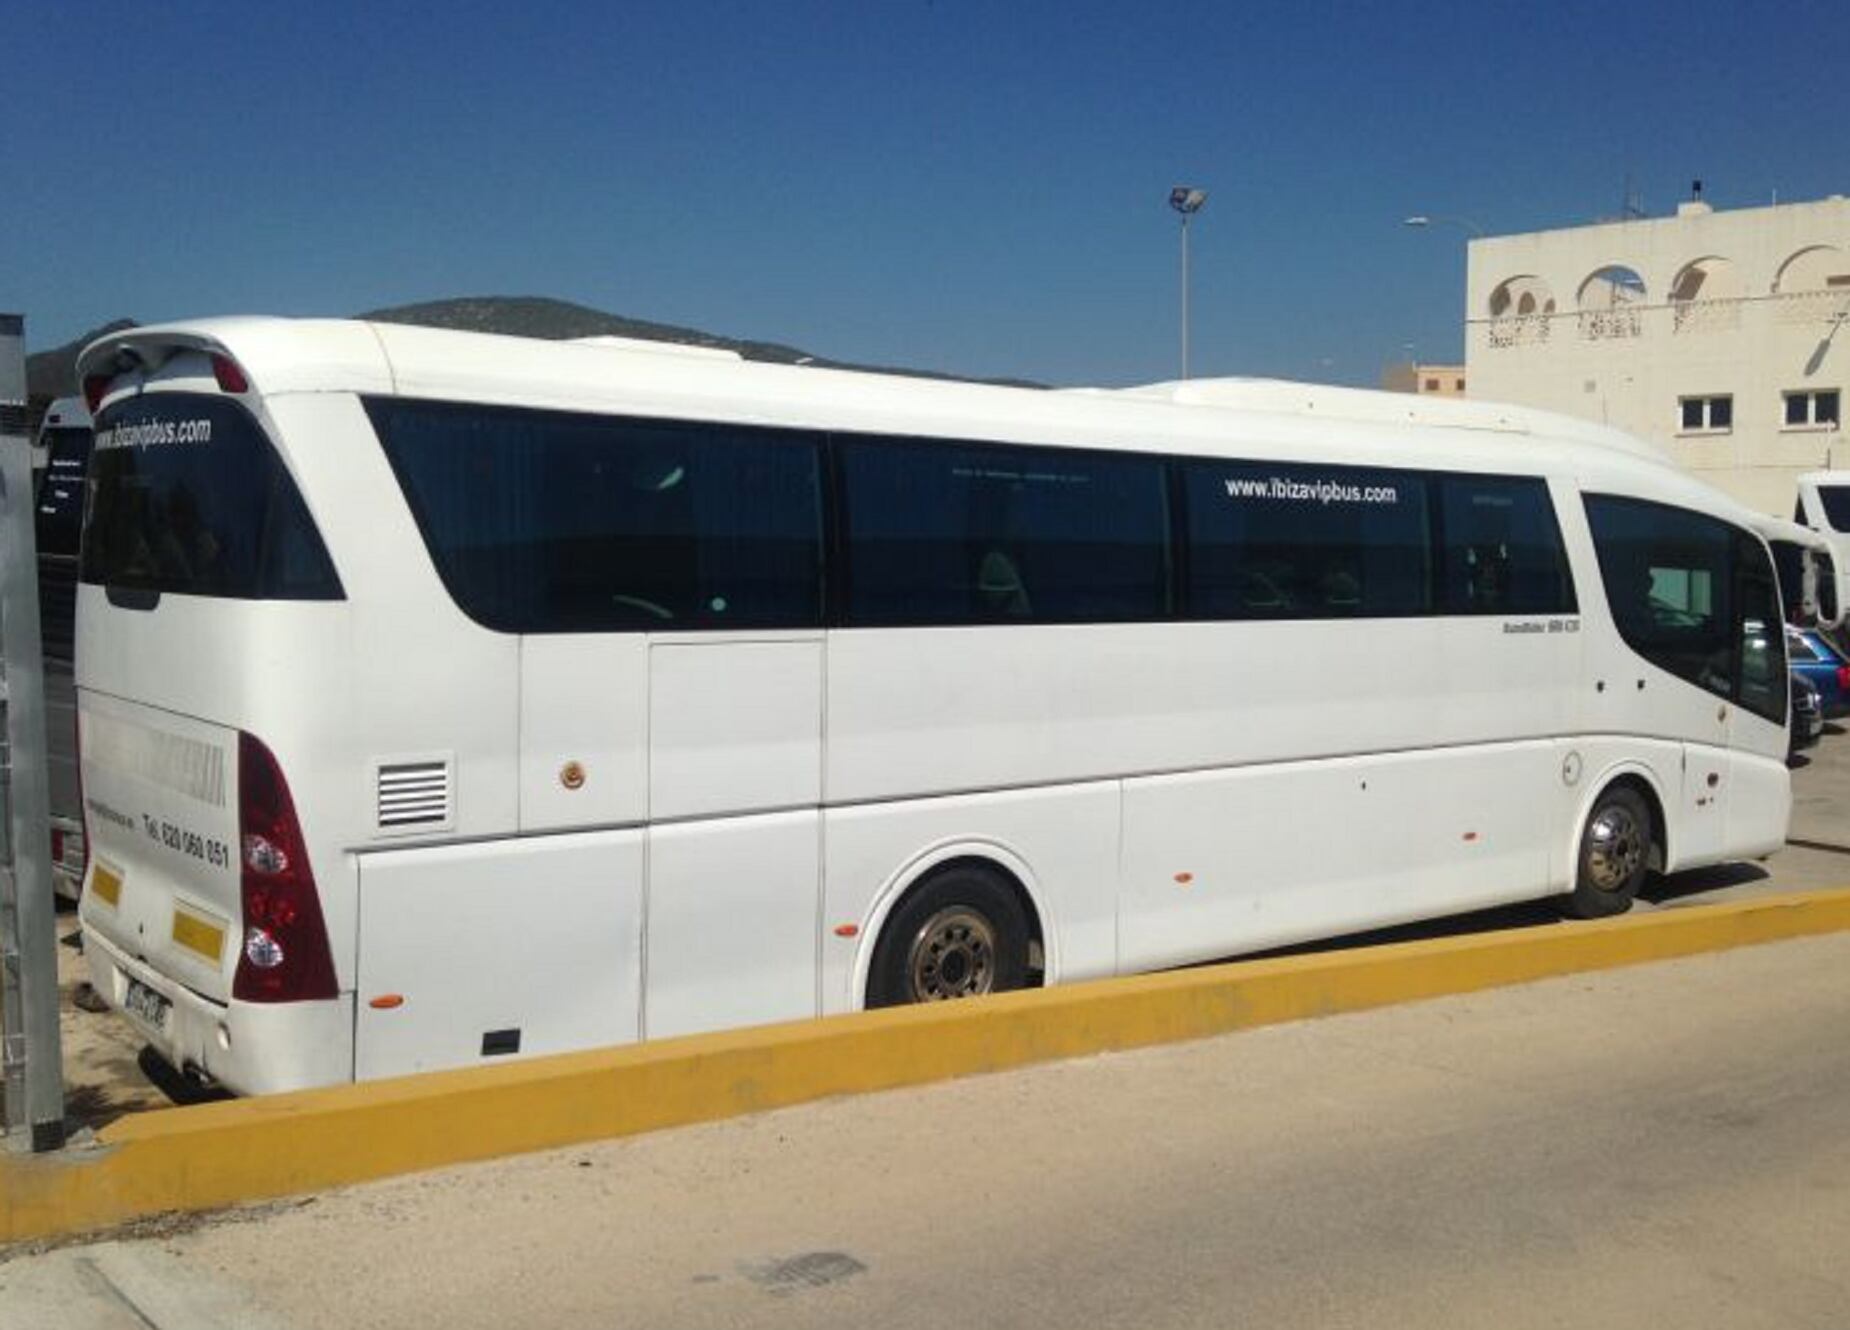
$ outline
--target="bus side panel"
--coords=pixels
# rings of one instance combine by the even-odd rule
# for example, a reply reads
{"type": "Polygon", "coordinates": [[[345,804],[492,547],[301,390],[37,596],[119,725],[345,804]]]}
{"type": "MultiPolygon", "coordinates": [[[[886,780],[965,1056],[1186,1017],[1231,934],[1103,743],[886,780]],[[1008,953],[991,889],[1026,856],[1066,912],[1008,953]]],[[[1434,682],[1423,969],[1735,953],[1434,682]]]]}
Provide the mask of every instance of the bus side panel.
{"type": "Polygon", "coordinates": [[[660,825],[649,829],[645,1037],[657,1038],[814,1016],[817,1008],[818,912],[820,905],[820,814],[811,811],[660,825]]]}
{"type": "Polygon", "coordinates": [[[1116,909],[1121,791],[1116,781],[987,794],[825,809],[822,1013],[859,1009],[864,1003],[868,964],[883,922],[897,900],[937,864],[960,858],[986,858],[1016,875],[1036,905],[1042,924],[1048,983],[1108,976],[1116,970],[1116,909]],[[852,924],[856,935],[844,938],[836,929],[852,924]]]}
{"type": "Polygon", "coordinates": [[[1547,890],[1556,768],[1553,742],[1541,741],[1260,766],[1125,782],[1125,881],[1120,925],[1123,969],[1134,970],[1183,963],[1536,896],[1547,890]]]}
{"type": "MultiPolygon", "coordinates": [[[[264,399],[276,437],[343,582],[345,633],[285,642],[276,668],[228,672],[267,681],[258,704],[223,699],[205,713],[257,734],[276,752],[291,786],[310,846],[342,989],[352,987],[356,971],[358,877],[352,853],[356,847],[402,843],[419,835],[419,827],[386,829],[379,823],[375,765],[446,755],[453,764],[449,823],[429,834],[476,838],[510,835],[518,829],[520,756],[520,639],[482,629],[459,611],[439,577],[359,398],[350,393],[294,393],[264,399]]],[[[284,605],[287,623],[306,619],[304,607],[284,605]]],[[[198,671],[208,687],[220,672],[198,671]]]]}
{"type": "Polygon", "coordinates": [[[715,635],[699,642],[654,642],[649,649],[649,816],[658,819],[817,806],[821,794],[824,647],[819,639],[751,640],[715,635]]]}
{"type": "Polygon", "coordinates": [[[520,828],[525,833],[643,822],[649,814],[649,651],[646,639],[634,634],[558,634],[520,637],[520,828]]]}
{"type": "Polygon", "coordinates": [[[631,1042],[640,1036],[643,832],[629,830],[380,852],[360,856],[360,953],[356,1030],[356,1077],[366,1079],[631,1042]]]}
{"type": "MultiPolygon", "coordinates": [[[[846,631],[829,635],[827,796],[830,802],[983,789],[1406,748],[1532,733],[1517,719],[1449,704],[1438,619],[1229,622],[846,631]]],[[[1525,689],[1507,687],[1507,696],[1521,706],[1525,689]]]]}
{"type": "Polygon", "coordinates": [[[1782,759],[1737,750],[1732,760],[1733,790],[1727,809],[1727,858],[1759,857],[1776,852],[1786,843],[1792,806],[1791,773],[1782,759]]]}

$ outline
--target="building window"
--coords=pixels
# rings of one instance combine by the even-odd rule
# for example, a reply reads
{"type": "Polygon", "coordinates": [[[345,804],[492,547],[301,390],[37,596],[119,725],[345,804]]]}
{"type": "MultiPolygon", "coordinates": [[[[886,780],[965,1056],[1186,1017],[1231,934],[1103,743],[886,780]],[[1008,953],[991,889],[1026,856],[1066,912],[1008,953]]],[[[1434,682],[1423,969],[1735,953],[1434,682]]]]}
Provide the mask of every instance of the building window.
{"type": "Polygon", "coordinates": [[[1841,423],[1840,408],[1841,399],[1839,389],[1810,391],[1790,391],[1783,394],[1784,423],[1787,428],[1836,427],[1841,423]]]}
{"type": "Polygon", "coordinates": [[[1457,378],[1454,382],[1455,392],[1463,393],[1465,389],[1465,380],[1462,378],[1457,378]]]}
{"type": "Polygon", "coordinates": [[[1430,392],[1437,392],[1439,389],[1439,380],[1436,378],[1427,378],[1425,381],[1425,391],[1430,392]]]}
{"type": "Polygon", "coordinates": [[[1727,395],[1680,397],[1680,432],[1685,433],[1718,433],[1731,431],[1732,425],[1732,395],[1727,395]]]}

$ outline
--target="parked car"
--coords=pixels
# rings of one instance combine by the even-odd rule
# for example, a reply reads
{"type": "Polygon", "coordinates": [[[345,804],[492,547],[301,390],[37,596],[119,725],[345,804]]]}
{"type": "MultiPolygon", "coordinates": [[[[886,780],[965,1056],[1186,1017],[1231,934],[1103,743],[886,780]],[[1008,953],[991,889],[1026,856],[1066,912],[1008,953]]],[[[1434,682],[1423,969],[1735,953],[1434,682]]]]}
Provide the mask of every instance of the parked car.
{"type": "Polygon", "coordinates": [[[1831,719],[1850,713],[1850,661],[1817,630],[1788,627],[1787,632],[1788,655],[1792,672],[1805,678],[1817,688],[1824,718],[1831,719]]]}
{"type": "Polygon", "coordinates": [[[1791,702],[1791,716],[1789,746],[1789,758],[1800,750],[1815,745],[1821,736],[1824,722],[1818,688],[1802,675],[1795,671],[1790,674],[1791,702]]]}

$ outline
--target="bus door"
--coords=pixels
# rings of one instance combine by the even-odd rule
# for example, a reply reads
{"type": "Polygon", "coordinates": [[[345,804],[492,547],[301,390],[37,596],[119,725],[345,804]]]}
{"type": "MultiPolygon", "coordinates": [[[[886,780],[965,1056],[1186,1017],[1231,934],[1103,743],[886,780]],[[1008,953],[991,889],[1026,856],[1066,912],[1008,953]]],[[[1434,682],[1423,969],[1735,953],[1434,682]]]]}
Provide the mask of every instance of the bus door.
{"type": "Polygon", "coordinates": [[[522,831],[587,831],[582,847],[610,871],[636,853],[647,902],[639,914],[646,990],[640,994],[642,1033],[651,1038],[815,1014],[819,888],[823,642],[819,632],[793,635],[676,634],[532,635],[522,640],[520,798],[522,831]]]}

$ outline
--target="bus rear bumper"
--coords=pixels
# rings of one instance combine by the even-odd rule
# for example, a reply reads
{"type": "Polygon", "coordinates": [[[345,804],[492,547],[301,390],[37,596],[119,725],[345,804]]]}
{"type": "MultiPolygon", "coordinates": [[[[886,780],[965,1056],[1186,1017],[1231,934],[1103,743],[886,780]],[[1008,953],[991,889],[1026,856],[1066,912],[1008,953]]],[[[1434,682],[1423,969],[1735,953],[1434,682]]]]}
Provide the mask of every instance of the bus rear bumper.
{"type": "Polygon", "coordinates": [[[84,950],[92,988],[133,1025],[163,1058],[187,1075],[206,1078],[240,1094],[265,1094],[353,1080],[353,1014],[351,993],[326,1001],[262,1004],[237,1001],[222,1004],[202,996],[130,957],[92,930],[85,929],[84,950]],[[143,1010],[130,1009],[130,982],[152,991],[168,1005],[158,1021],[143,1010]]]}

